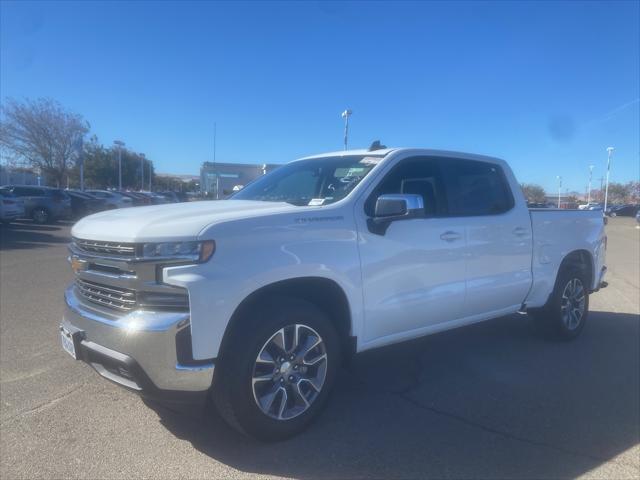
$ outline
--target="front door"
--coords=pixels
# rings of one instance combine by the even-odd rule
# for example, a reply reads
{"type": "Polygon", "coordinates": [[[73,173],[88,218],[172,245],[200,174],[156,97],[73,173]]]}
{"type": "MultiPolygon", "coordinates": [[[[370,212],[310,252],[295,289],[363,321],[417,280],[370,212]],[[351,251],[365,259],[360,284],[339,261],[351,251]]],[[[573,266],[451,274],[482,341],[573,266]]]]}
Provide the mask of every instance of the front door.
{"type": "Polygon", "coordinates": [[[464,222],[460,219],[447,218],[447,202],[439,160],[427,157],[413,157],[401,160],[389,169],[387,173],[362,202],[356,204],[362,272],[365,323],[363,335],[363,344],[375,345],[394,342],[403,338],[414,336],[438,324],[452,321],[463,317],[465,301],[465,255],[466,243],[464,222]],[[384,234],[374,233],[368,230],[366,219],[372,216],[378,195],[392,193],[422,194],[427,217],[392,222],[384,234]]]}

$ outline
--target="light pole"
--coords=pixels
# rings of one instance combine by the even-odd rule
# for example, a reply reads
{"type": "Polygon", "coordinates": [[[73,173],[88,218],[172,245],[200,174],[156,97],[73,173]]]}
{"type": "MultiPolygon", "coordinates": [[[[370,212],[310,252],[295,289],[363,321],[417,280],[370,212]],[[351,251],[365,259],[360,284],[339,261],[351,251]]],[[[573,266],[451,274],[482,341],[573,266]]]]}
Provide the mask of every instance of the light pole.
{"type": "Polygon", "coordinates": [[[562,178],[561,176],[557,176],[558,184],[558,200],[557,207],[559,210],[561,203],[561,194],[562,182],[562,178]]]}
{"type": "Polygon", "coordinates": [[[144,167],[145,155],[144,153],[140,153],[140,159],[141,179],[141,191],[144,191],[144,167]]]}
{"type": "Polygon", "coordinates": [[[589,168],[589,178],[588,191],[588,195],[587,204],[590,204],[591,202],[591,195],[592,177],[594,165],[590,165],[589,168]]]}
{"type": "Polygon", "coordinates": [[[118,179],[119,191],[122,191],[122,173],[121,154],[122,148],[125,144],[125,143],[119,140],[115,140],[113,145],[116,145],[118,152],[118,179]]]}
{"type": "Polygon", "coordinates": [[[352,114],[352,111],[349,109],[347,109],[341,113],[341,117],[345,119],[344,138],[344,150],[348,150],[348,136],[349,118],[352,114]]]}
{"type": "Polygon", "coordinates": [[[608,147],[607,150],[608,154],[607,169],[606,176],[605,193],[604,206],[603,211],[606,213],[608,198],[609,177],[610,173],[610,166],[612,155],[612,154],[615,149],[614,147],[608,147]]]}

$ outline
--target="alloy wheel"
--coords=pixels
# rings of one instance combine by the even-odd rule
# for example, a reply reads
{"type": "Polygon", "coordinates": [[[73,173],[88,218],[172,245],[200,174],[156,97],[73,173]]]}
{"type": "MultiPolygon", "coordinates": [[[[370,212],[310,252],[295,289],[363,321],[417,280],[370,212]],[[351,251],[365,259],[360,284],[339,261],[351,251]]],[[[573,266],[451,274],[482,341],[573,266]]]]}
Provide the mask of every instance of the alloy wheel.
{"type": "Polygon", "coordinates": [[[585,312],[585,290],[581,280],[577,278],[572,278],[566,285],[563,291],[561,302],[561,314],[562,322],[568,330],[575,330],[580,324],[585,312]]]}
{"type": "Polygon", "coordinates": [[[255,402],[265,415],[278,420],[289,420],[305,412],[317,398],[323,387],[327,371],[327,354],[324,342],[320,335],[311,327],[301,324],[293,324],[282,328],[273,334],[262,347],[255,361],[252,378],[252,389],[255,402]]]}

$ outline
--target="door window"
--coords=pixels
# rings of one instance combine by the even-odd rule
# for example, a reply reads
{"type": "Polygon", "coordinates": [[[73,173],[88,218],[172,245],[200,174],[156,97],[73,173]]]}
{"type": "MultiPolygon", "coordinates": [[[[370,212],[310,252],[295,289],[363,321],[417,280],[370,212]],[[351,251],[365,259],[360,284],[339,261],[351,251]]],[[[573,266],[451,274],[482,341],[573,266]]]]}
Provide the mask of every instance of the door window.
{"type": "Polygon", "coordinates": [[[495,215],[503,213],[512,209],[514,205],[513,197],[501,167],[496,164],[472,160],[450,159],[443,159],[443,169],[446,177],[449,211],[453,216],[472,216],[495,215]]]}
{"type": "Polygon", "coordinates": [[[387,174],[367,200],[365,207],[367,215],[373,216],[376,201],[379,196],[385,194],[418,194],[423,198],[426,217],[445,216],[447,212],[446,197],[444,190],[444,183],[438,159],[423,157],[413,157],[401,161],[387,174]]]}

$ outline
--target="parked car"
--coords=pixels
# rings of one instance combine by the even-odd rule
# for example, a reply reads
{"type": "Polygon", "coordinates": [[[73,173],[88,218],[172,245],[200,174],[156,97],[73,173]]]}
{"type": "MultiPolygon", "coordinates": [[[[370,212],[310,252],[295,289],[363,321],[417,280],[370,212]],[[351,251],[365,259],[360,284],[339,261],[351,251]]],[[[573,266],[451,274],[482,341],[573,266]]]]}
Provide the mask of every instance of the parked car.
{"type": "Polygon", "coordinates": [[[527,203],[527,207],[530,208],[554,208],[551,206],[547,203],[537,203],[529,202],[531,203],[527,203]]]}
{"type": "Polygon", "coordinates": [[[65,193],[71,198],[71,209],[73,218],[80,218],[90,214],[108,209],[107,208],[106,202],[85,192],[77,190],[66,190],[65,193]]]}
{"type": "Polygon", "coordinates": [[[146,192],[139,192],[139,194],[146,196],[153,205],[157,205],[170,203],[168,199],[164,196],[160,194],[153,192],[148,192],[144,191],[146,192]]]}
{"type": "Polygon", "coordinates": [[[578,206],[578,209],[583,210],[593,210],[602,209],[602,205],[599,203],[595,203],[591,202],[593,203],[589,203],[583,204],[578,206]]]}
{"type": "Polygon", "coordinates": [[[86,192],[100,199],[104,200],[107,207],[107,209],[113,209],[131,207],[133,206],[133,202],[131,198],[123,195],[119,192],[104,190],[86,190],[86,192]]]}
{"type": "Polygon", "coordinates": [[[141,206],[148,205],[152,204],[151,200],[147,197],[137,192],[123,192],[119,192],[119,194],[129,198],[133,201],[132,202],[133,206],[141,206]]]}
{"type": "Polygon", "coordinates": [[[638,205],[623,205],[614,207],[609,210],[608,214],[610,217],[623,216],[634,217],[639,210],[640,206],[638,205]]]}
{"type": "Polygon", "coordinates": [[[133,212],[108,211],[87,217],[73,226],[70,261],[77,280],[64,293],[67,306],[61,326],[61,345],[75,358],[90,363],[99,374],[133,391],[155,398],[187,401],[211,397],[226,420],[241,432],[266,440],[286,438],[302,430],[321,412],[343,359],[355,353],[517,312],[528,312],[545,333],[566,341],[577,338],[588,317],[589,295],[604,286],[606,239],[602,214],[594,211],[530,210],[507,162],[486,156],[420,149],[344,150],[295,161],[262,176],[228,199],[146,207],[133,212]]]}
{"type": "Polygon", "coordinates": [[[637,223],[638,223],[637,228],[640,228],[640,210],[638,210],[637,214],[636,212],[636,218],[635,216],[637,223]]]}
{"type": "Polygon", "coordinates": [[[35,223],[42,224],[53,222],[60,219],[66,219],[71,217],[71,199],[63,190],[55,188],[38,186],[23,186],[7,185],[0,188],[0,192],[6,192],[11,193],[20,198],[24,203],[24,217],[32,219],[35,223]]]}
{"type": "Polygon", "coordinates": [[[11,222],[19,218],[24,217],[24,202],[19,197],[7,192],[0,192],[0,222],[5,225],[7,225],[11,222]]]}
{"type": "Polygon", "coordinates": [[[177,192],[169,191],[166,191],[162,192],[157,192],[157,194],[162,196],[167,199],[168,202],[173,203],[178,203],[182,201],[179,196],[177,192]]]}

